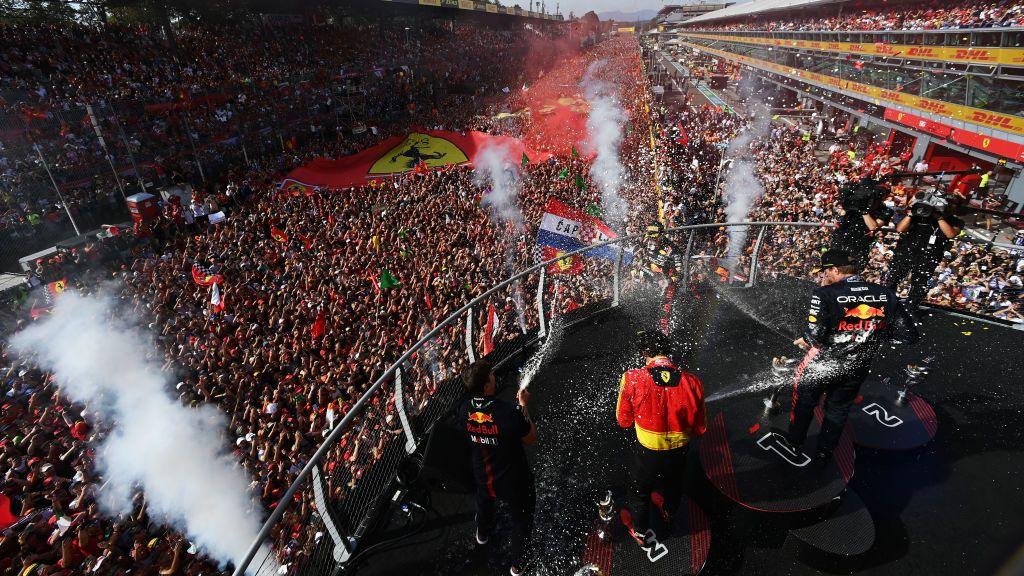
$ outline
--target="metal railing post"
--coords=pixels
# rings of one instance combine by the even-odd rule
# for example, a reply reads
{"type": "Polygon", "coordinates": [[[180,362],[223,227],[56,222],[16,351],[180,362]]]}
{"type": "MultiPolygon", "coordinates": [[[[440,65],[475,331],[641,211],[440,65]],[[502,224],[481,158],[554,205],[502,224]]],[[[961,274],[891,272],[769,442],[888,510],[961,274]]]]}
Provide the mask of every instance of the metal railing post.
{"type": "Polygon", "coordinates": [[[312,483],[314,502],[327,532],[333,543],[332,556],[335,562],[341,563],[348,560],[351,554],[348,538],[341,535],[329,512],[330,506],[326,497],[322,475],[318,466],[314,466],[312,470],[312,483]]]}
{"type": "Polygon", "coordinates": [[[403,388],[402,370],[399,368],[395,370],[394,381],[395,385],[394,394],[394,400],[396,409],[404,434],[406,437],[405,449],[408,454],[414,453],[417,446],[417,442],[407,415],[405,407],[403,388]]]}
{"type": "Polygon", "coordinates": [[[539,326],[538,337],[544,337],[547,333],[545,312],[543,302],[543,297],[545,285],[545,279],[546,275],[545,268],[541,268],[540,271],[536,299],[536,304],[539,316],[539,326]]]}
{"type": "Polygon", "coordinates": [[[476,361],[475,353],[473,345],[473,308],[471,307],[466,314],[465,337],[465,341],[467,356],[469,363],[472,363],[476,361]]]}
{"type": "Polygon", "coordinates": [[[619,246],[616,255],[613,273],[613,294],[612,307],[616,307],[619,305],[620,297],[620,279],[623,256],[623,250],[621,246],[619,246]]]}
{"type": "Polygon", "coordinates": [[[689,282],[690,263],[690,259],[695,232],[695,230],[689,230],[688,239],[684,255],[683,278],[684,283],[689,282]]]}
{"type": "Polygon", "coordinates": [[[760,226],[758,235],[754,245],[751,262],[748,280],[744,287],[749,288],[755,286],[758,264],[759,251],[761,247],[766,228],[765,226],[760,226]]]}
{"type": "Polygon", "coordinates": [[[549,322],[553,323],[555,319],[559,304],[560,288],[560,283],[558,279],[554,281],[552,302],[550,308],[550,313],[549,322]]]}
{"type": "Polygon", "coordinates": [[[70,208],[65,200],[57,183],[42,153],[40,146],[37,144],[32,144],[52,184],[60,202],[64,209],[71,223],[77,237],[82,234],[70,210],[70,208]]]}

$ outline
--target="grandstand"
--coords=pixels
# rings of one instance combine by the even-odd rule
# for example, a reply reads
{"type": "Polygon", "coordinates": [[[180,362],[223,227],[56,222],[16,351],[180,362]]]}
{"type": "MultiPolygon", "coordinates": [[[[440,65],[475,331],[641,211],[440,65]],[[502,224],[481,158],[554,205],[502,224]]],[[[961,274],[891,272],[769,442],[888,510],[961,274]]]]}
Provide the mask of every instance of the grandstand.
{"type": "MultiPolygon", "coordinates": [[[[118,0],[39,2],[0,1],[0,394],[0,576],[451,574],[793,574],[1020,573],[1024,522],[1020,483],[1022,331],[1024,327],[1024,9],[1010,0],[860,2],[805,0],[665,6],[647,29],[558,13],[558,4],[457,0],[258,1],[118,0]],[[865,281],[887,285],[913,310],[924,338],[913,347],[882,346],[856,399],[838,448],[806,469],[763,435],[786,427],[793,366],[825,249],[850,246],[865,281]],[[642,365],[633,333],[658,330],[669,338],[673,359],[703,380],[708,419],[685,458],[683,505],[638,547],[626,516],[634,433],[616,425],[616,391],[623,371],[642,365]],[[462,372],[481,358],[494,363],[499,397],[514,403],[520,385],[529,390],[539,441],[526,451],[536,482],[528,563],[520,566],[504,507],[489,544],[478,544],[468,442],[459,411],[466,395],[462,372]],[[934,218],[930,248],[908,253],[917,223],[934,218]]],[[[873,302],[849,310],[850,326],[880,322],[873,302]]]]}

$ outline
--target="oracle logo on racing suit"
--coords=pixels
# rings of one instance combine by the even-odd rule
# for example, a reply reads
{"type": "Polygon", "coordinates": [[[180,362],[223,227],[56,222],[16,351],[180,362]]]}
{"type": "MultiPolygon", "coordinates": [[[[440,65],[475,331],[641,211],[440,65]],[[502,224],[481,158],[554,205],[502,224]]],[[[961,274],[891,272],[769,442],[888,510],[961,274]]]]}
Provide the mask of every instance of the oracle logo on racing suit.
{"type": "Polygon", "coordinates": [[[888,301],[886,294],[867,294],[865,295],[850,295],[846,296],[842,295],[836,297],[835,301],[839,303],[862,302],[866,302],[883,303],[888,301]]]}

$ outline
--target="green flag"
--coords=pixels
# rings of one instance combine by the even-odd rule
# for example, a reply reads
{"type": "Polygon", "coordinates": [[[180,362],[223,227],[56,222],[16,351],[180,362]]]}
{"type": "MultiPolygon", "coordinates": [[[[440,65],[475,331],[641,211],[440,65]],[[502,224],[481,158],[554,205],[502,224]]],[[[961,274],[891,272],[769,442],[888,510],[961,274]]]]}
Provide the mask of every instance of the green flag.
{"type": "Polygon", "coordinates": [[[523,152],[521,160],[521,164],[522,168],[524,168],[528,165],[529,161],[529,160],[528,156],[523,152]]]}
{"type": "Polygon", "coordinates": [[[575,183],[577,187],[580,191],[582,191],[586,190],[586,184],[584,178],[581,176],[577,175],[575,179],[575,183]]]}
{"type": "Polygon", "coordinates": [[[395,288],[400,286],[400,283],[397,278],[390,273],[387,269],[382,269],[380,275],[379,284],[379,288],[383,290],[395,288]]]}
{"type": "Polygon", "coordinates": [[[587,214],[596,218],[600,218],[603,216],[603,212],[600,206],[595,202],[590,202],[587,207],[585,211],[587,214]]]}
{"type": "Polygon", "coordinates": [[[568,176],[568,169],[563,167],[559,172],[558,175],[558,179],[563,180],[568,176]]]}
{"type": "Polygon", "coordinates": [[[579,153],[575,147],[574,144],[571,148],[571,157],[573,158],[577,158],[579,157],[579,153]]]}

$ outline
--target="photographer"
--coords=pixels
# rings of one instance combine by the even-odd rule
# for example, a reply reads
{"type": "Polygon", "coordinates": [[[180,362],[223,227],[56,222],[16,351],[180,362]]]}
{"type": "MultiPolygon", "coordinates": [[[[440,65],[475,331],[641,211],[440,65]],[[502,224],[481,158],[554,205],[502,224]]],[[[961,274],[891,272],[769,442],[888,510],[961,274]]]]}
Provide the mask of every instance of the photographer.
{"type": "Polygon", "coordinates": [[[874,179],[866,178],[845,188],[841,192],[841,204],[843,214],[834,233],[831,248],[849,253],[857,265],[862,268],[866,267],[871,247],[874,232],[891,220],[891,211],[880,202],[885,192],[874,179]]]}
{"type": "Polygon", "coordinates": [[[947,197],[936,191],[923,191],[916,194],[910,206],[910,214],[897,224],[896,231],[900,234],[887,280],[886,286],[895,291],[902,280],[910,274],[910,288],[907,299],[910,303],[915,305],[926,296],[928,282],[940,261],[944,252],[949,249],[951,242],[962,230],[964,223],[961,219],[955,216],[956,205],[949,202],[947,197]]]}

